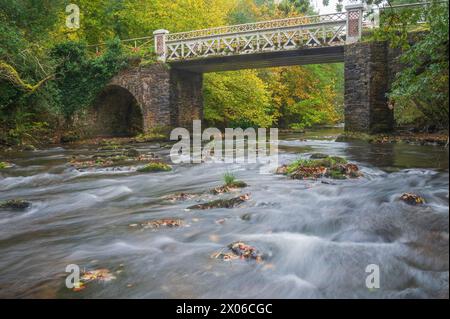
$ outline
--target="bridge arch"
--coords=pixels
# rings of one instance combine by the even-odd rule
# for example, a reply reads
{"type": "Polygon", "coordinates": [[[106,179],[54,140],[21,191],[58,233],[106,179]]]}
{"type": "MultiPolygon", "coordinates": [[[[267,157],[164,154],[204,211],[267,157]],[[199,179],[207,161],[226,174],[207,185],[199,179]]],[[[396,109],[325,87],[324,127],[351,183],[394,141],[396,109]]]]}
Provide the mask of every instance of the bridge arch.
{"type": "Polygon", "coordinates": [[[97,97],[93,105],[93,111],[95,120],[95,124],[93,129],[95,136],[134,136],[140,133],[144,132],[144,120],[143,111],[135,96],[126,88],[122,86],[114,84],[110,84],[103,89],[97,97]]]}
{"type": "Polygon", "coordinates": [[[170,73],[166,66],[159,64],[146,67],[138,67],[125,69],[115,76],[110,81],[99,94],[91,107],[92,117],[88,124],[89,134],[93,136],[132,136],[141,133],[150,133],[154,128],[170,126],[171,122],[170,93],[170,73]]]}

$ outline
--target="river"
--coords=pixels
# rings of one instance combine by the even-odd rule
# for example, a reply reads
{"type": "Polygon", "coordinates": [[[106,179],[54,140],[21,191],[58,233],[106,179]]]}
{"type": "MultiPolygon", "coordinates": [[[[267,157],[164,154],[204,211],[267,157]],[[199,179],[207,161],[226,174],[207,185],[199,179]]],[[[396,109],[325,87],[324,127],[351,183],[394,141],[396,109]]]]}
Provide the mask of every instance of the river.
{"type": "MultiPolygon", "coordinates": [[[[73,156],[94,154],[96,147],[85,146],[71,147],[65,146],[18,153],[1,154],[0,159],[15,163],[16,167],[0,171],[0,201],[16,198],[26,199],[32,203],[31,208],[23,212],[0,210],[0,298],[448,298],[449,262],[449,191],[448,150],[442,147],[399,144],[374,145],[363,142],[337,142],[336,138],[342,129],[330,128],[299,134],[280,134],[280,164],[317,152],[345,157],[359,166],[364,176],[357,179],[326,182],[293,180],[276,174],[261,174],[257,164],[179,164],[170,172],[144,174],[121,170],[99,170],[79,172],[67,164],[73,156]],[[233,209],[185,210],[204,198],[172,202],[163,197],[178,192],[201,193],[220,185],[224,172],[231,172],[250,186],[243,191],[250,194],[250,200],[233,209]],[[75,292],[65,287],[66,269],[67,264],[76,264],[87,271],[106,267],[117,278],[107,282],[91,282],[85,289],[75,292]],[[223,261],[210,257],[237,239],[246,242],[265,254],[262,263],[244,260],[223,261]],[[181,227],[152,229],[136,228],[129,225],[159,218],[180,218],[186,223],[181,227]],[[397,200],[404,191],[418,193],[426,199],[426,205],[411,206],[397,200]],[[380,271],[380,288],[368,288],[366,266],[376,264],[380,271]]],[[[135,145],[141,153],[152,152],[167,160],[169,148],[153,143],[135,145]]]]}

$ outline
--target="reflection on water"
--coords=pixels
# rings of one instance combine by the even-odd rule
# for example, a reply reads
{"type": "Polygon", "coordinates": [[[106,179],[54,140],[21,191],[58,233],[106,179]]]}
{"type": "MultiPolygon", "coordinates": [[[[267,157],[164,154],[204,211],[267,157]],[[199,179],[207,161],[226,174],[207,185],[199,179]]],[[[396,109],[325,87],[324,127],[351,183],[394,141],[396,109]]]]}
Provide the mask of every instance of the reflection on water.
{"type": "MultiPolygon", "coordinates": [[[[290,180],[273,174],[259,174],[259,165],[231,164],[176,165],[173,172],[150,174],[137,174],[126,170],[116,171],[77,172],[66,165],[73,155],[91,154],[96,150],[86,147],[75,149],[58,148],[12,155],[9,159],[18,166],[0,173],[0,200],[23,197],[34,204],[27,212],[0,211],[0,297],[79,298],[100,297],[145,298],[271,298],[425,298],[448,297],[449,252],[448,221],[448,150],[439,147],[404,145],[373,145],[361,142],[343,143],[334,141],[341,129],[332,128],[303,134],[280,134],[280,162],[285,163],[314,152],[343,156],[357,163],[365,175],[357,180],[334,181],[330,184],[313,181],[290,180]],[[163,196],[179,192],[201,193],[219,185],[223,174],[230,171],[250,185],[245,191],[252,199],[239,208],[186,211],[186,207],[196,203],[196,199],[178,202],[164,201],[163,196]],[[108,268],[118,278],[108,283],[93,283],[78,293],[64,288],[65,266],[73,263],[87,269],[108,268]],[[266,261],[260,264],[239,260],[224,262],[209,257],[236,239],[245,241],[265,253],[266,261]],[[154,230],[128,227],[131,224],[167,217],[184,219],[186,226],[179,228],[154,230]],[[365,285],[368,264],[379,264],[381,273],[381,289],[369,290],[365,285]],[[397,200],[404,191],[420,193],[428,203],[422,207],[407,206],[397,200]]],[[[138,149],[142,152],[155,152],[166,159],[170,150],[143,143],[138,149]]]]}

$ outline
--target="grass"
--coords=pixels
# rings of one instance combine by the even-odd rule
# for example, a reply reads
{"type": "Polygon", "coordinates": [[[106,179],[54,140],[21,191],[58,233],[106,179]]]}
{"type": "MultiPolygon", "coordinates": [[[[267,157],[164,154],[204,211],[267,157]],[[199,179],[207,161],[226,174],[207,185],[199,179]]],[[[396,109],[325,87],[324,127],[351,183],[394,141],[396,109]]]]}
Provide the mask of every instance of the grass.
{"type": "Polygon", "coordinates": [[[172,169],[173,168],[169,165],[165,163],[161,162],[152,162],[139,169],[136,171],[145,173],[150,172],[158,172],[171,171],[172,169]]]}
{"type": "Polygon", "coordinates": [[[234,174],[228,172],[223,175],[223,179],[225,183],[225,185],[231,185],[235,183],[236,182],[236,178],[234,174]]]}

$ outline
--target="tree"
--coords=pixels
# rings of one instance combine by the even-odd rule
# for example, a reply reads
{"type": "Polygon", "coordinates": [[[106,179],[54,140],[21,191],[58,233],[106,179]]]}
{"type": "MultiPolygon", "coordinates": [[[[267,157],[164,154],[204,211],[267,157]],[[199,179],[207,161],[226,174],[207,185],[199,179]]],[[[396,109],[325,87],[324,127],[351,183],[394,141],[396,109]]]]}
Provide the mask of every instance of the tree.
{"type": "Polygon", "coordinates": [[[215,126],[234,127],[269,127],[273,124],[274,117],[271,113],[270,94],[265,83],[258,77],[256,70],[244,70],[240,71],[205,74],[204,91],[204,118],[210,124],[215,126]]]}

